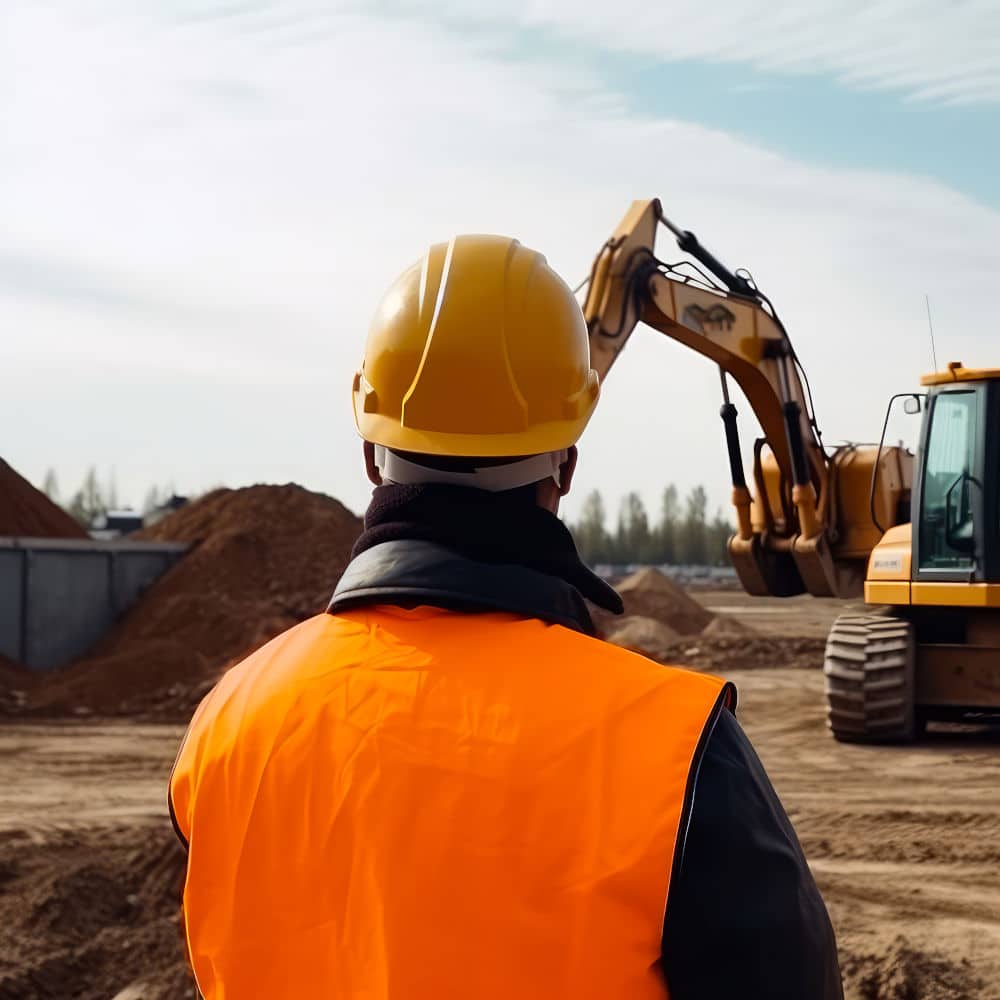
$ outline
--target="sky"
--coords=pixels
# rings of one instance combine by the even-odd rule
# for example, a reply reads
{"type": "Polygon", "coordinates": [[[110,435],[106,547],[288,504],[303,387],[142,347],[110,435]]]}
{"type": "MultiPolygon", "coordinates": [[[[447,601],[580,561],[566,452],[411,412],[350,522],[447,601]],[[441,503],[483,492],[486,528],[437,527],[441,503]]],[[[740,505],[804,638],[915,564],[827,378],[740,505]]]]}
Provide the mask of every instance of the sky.
{"type": "MultiPolygon", "coordinates": [[[[91,464],[136,506],[153,483],[191,494],[218,485],[297,481],[363,510],[369,493],[350,412],[350,385],[378,297],[428,245],[461,232],[502,232],[538,250],[574,286],[634,198],[660,197],[667,214],[731,266],[747,266],[778,308],[809,376],[825,441],[878,440],[888,396],[913,389],[933,364],[924,295],[930,296],[938,361],[1000,366],[1000,327],[994,309],[1000,264],[1000,6],[995,0],[801,0],[795,6],[752,0],[593,3],[589,0],[418,0],[195,3],[182,0],[6,0],[0,7],[0,454],[37,484],[54,467],[63,495],[73,492],[91,464]]],[[[655,512],[664,485],[706,486],[714,508],[729,497],[716,368],[652,330],[638,329],[607,381],[601,403],[583,439],[575,491],[564,509],[572,519],[587,491],[599,486],[613,514],[624,492],[636,488],[655,512]]],[[[740,421],[748,454],[754,419],[743,402],[740,421]]],[[[680,256],[666,240],[658,249],[669,260],[680,256]]]]}

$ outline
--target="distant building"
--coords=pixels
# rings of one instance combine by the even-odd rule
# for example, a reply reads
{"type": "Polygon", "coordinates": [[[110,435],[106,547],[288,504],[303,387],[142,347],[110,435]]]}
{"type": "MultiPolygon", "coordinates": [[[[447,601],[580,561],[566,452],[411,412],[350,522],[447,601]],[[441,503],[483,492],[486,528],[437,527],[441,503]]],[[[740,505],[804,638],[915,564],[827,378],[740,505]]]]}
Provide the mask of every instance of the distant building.
{"type": "Polygon", "coordinates": [[[112,540],[141,529],[144,525],[143,515],[129,508],[118,510],[111,510],[97,516],[91,524],[90,537],[96,540],[112,540]]]}
{"type": "Polygon", "coordinates": [[[94,518],[90,528],[89,535],[93,540],[108,541],[123,537],[155,523],[167,515],[187,504],[188,498],[174,494],[157,508],[144,515],[131,508],[124,508],[105,512],[94,518]]]}

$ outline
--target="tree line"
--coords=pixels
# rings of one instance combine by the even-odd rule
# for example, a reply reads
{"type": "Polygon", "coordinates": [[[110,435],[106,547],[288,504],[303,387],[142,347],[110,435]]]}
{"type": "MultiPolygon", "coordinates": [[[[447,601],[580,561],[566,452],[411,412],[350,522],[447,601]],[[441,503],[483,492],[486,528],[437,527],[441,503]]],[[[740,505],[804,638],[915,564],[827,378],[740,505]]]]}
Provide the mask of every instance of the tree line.
{"type": "MultiPolygon", "coordinates": [[[[622,498],[615,524],[609,527],[605,503],[600,491],[595,489],[584,500],[578,521],[568,524],[581,555],[587,563],[703,565],[728,565],[727,542],[734,529],[720,511],[709,520],[707,493],[701,485],[694,487],[682,501],[675,485],[664,488],[658,519],[651,519],[639,494],[633,491],[622,498]]],[[[61,497],[55,471],[50,469],[45,476],[43,490],[50,499],[64,507],[80,524],[89,529],[97,517],[119,507],[118,493],[113,473],[102,483],[95,468],[91,466],[79,487],[66,498],[61,497]]],[[[146,515],[162,506],[175,493],[172,485],[150,487],[139,513],[146,515]]]]}
{"type": "Polygon", "coordinates": [[[664,488],[658,520],[651,519],[639,494],[631,491],[621,501],[616,524],[609,529],[604,500],[599,490],[593,490],[584,500],[579,519],[570,526],[581,555],[588,563],[639,564],[728,565],[727,541],[735,529],[720,511],[709,521],[707,492],[700,485],[693,488],[682,501],[675,485],[664,488]]]}
{"type": "MultiPolygon", "coordinates": [[[[61,496],[55,470],[50,468],[44,478],[42,490],[52,501],[60,505],[84,527],[89,529],[97,517],[110,511],[119,509],[120,505],[114,474],[110,475],[106,483],[100,481],[96,468],[92,466],[88,470],[79,488],[65,498],[61,496]]],[[[171,484],[166,486],[150,486],[139,513],[146,515],[162,506],[175,493],[174,488],[171,484]]]]}

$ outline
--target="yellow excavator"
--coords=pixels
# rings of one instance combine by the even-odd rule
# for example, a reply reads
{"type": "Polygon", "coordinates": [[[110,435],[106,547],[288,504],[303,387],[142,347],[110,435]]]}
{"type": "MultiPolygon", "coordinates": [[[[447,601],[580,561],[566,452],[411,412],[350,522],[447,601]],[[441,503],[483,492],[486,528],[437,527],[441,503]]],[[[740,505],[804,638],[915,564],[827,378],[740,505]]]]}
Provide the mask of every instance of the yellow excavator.
{"type": "Polygon", "coordinates": [[[883,444],[893,396],[879,445],[824,446],[814,412],[807,377],[774,307],[745,270],[730,271],[696,239],[665,218],[659,200],[636,201],[594,259],[583,308],[589,331],[592,361],[602,380],[640,322],[714,361],[720,369],[724,426],[737,528],[728,546],[741,585],[751,595],[865,597],[870,613],[841,615],[829,634],[824,665],[829,725],[836,740],[867,743],[910,741],[933,719],[1000,721],[1000,369],[976,370],[955,363],[922,379],[926,393],[900,393],[906,413],[924,413],[917,457],[903,447],[883,444]],[[747,484],[730,378],[741,388],[763,431],[752,451],[752,487],[747,484]],[[669,229],[686,258],[669,264],[654,254],[659,228],[669,229]]]}

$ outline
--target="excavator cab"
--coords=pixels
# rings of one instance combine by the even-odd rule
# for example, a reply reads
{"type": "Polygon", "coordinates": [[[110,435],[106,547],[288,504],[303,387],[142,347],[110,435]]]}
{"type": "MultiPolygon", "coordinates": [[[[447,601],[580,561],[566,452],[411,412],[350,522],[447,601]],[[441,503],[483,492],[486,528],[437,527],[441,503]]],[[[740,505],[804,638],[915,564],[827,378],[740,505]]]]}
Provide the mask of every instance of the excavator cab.
{"type": "Polygon", "coordinates": [[[961,369],[963,378],[931,385],[921,443],[922,467],[916,483],[913,578],[917,582],[967,582],[1000,583],[1000,380],[971,377],[985,374],[961,369]]]}
{"type": "Polygon", "coordinates": [[[928,390],[914,485],[913,524],[889,529],[871,553],[864,592],[871,613],[842,615],[834,625],[827,644],[825,667],[829,723],[836,739],[847,742],[889,742],[913,739],[928,721],[1000,721],[1000,370],[973,370],[953,362],[946,371],[923,377],[928,390]]]}

